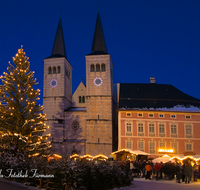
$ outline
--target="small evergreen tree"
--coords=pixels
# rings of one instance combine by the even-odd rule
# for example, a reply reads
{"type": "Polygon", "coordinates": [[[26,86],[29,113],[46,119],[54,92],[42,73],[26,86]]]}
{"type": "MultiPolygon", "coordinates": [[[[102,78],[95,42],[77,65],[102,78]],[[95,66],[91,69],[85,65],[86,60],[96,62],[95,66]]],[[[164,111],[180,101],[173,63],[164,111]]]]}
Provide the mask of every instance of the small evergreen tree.
{"type": "Polygon", "coordinates": [[[36,78],[34,78],[34,71],[30,71],[30,63],[28,60],[29,58],[24,54],[22,46],[18,51],[13,60],[14,65],[9,62],[9,66],[7,68],[7,74],[5,71],[1,77],[2,85],[0,85],[0,122],[1,148],[5,150],[10,148],[11,146],[17,149],[18,152],[23,152],[27,156],[31,157],[32,156],[48,154],[48,151],[52,144],[47,140],[50,135],[45,133],[46,129],[48,128],[44,122],[46,119],[44,114],[42,114],[43,106],[37,105],[37,100],[39,100],[40,91],[39,89],[35,90],[33,87],[37,85],[36,78]]]}

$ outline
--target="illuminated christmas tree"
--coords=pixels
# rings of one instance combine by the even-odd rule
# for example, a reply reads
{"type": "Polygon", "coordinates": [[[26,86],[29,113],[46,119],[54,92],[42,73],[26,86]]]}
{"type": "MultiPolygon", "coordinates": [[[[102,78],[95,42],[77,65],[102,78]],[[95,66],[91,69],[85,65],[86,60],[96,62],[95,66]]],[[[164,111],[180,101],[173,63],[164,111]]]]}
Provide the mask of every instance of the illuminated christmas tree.
{"type": "Polygon", "coordinates": [[[48,140],[49,134],[46,133],[46,129],[48,128],[44,122],[46,120],[45,116],[42,112],[44,107],[37,104],[37,100],[39,100],[40,91],[39,89],[35,90],[35,86],[37,85],[36,78],[34,78],[34,71],[30,71],[30,63],[28,60],[29,58],[24,54],[22,46],[18,51],[13,60],[14,65],[9,62],[9,66],[7,68],[7,74],[5,71],[1,77],[2,85],[0,85],[0,122],[1,148],[8,149],[12,147],[19,152],[23,152],[27,156],[47,155],[51,144],[48,140]]]}

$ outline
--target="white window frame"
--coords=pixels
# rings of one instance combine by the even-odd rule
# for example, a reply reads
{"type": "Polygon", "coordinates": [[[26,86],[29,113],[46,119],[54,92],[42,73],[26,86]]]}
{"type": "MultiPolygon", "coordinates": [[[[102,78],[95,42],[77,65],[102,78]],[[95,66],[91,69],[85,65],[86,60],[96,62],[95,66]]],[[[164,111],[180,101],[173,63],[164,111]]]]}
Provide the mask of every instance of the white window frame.
{"type": "Polygon", "coordinates": [[[154,122],[148,122],[148,132],[149,136],[154,137],[156,136],[156,123],[154,122]],[[154,125],[154,132],[150,132],[150,128],[151,126],[149,125],[154,125]]]}
{"type": "Polygon", "coordinates": [[[190,140],[189,140],[185,142],[185,150],[186,152],[189,151],[187,152],[193,151],[193,142],[190,140]],[[189,150],[187,149],[187,145],[191,145],[191,150],[189,150]]]}
{"type": "Polygon", "coordinates": [[[191,115],[185,115],[185,119],[191,119],[191,115]],[[188,117],[190,118],[187,118],[188,117]]]}
{"type": "Polygon", "coordinates": [[[132,149],[133,146],[132,139],[128,138],[127,140],[126,138],[126,148],[128,149],[132,149]]]}
{"type": "Polygon", "coordinates": [[[159,113],[158,116],[160,118],[164,118],[166,116],[162,113],[159,113]],[[160,115],[163,115],[163,117],[160,117],[160,115]]]}
{"type": "Polygon", "coordinates": [[[149,113],[148,116],[150,118],[154,118],[154,114],[153,113],[149,113]],[[151,115],[153,116],[150,116],[151,115]]]}
{"type": "Polygon", "coordinates": [[[146,151],[144,150],[144,143],[145,141],[143,139],[140,139],[137,141],[137,146],[139,151],[140,150],[140,151],[146,151]],[[140,145],[142,145],[142,148],[140,148],[140,145]],[[140,144],[140,143],[142,143],[140,144]]]}
{"type": "Polygon", "coordinates": [[[166,149],[166,141],[163,139],[162,138],[159,142],[159,148],[162,149],[166,149]],[[161,143],[164,143],[164,147],[161,147],[161,143]]]}
{"type": "Polygon", "coordinates": [[[166,137],[166,124],[164,123],[158,123],[158,131],[159,137],[166,137]],[[162,133],[160,133],[160,125],[163,125],[164,128],[164,132],[162,133]]]}
{"type": "Polygon", "coordinates": [[[156,154],[156,143],[154,139],[150,139],[148,143],[149,143],[149,153],[152,154],[156,154]],[[151,149],[151,143],[154,143],[154,149],[151,149]]]}
{"type": "Polygon", "coordinates": [[[176,138],[178,137],[178,124],[176,123],[171,122],[170,124],[169,122],[170,132],[170,136],[176,138]],[[176,133],[172,133],[172,126],[176,126],[176,133]]]}
{"type": "Polygon", "coordinates": [[[126,112],[126,117],[131,117],[132,116],[131,112],[126,112]],[[131,115],[128,115],[129,114],[131,115]]]}
{"type": "Polygon", "coordinates": [[[143,117],[143,113],[138,113],[138,115],[137,113],[138,117],[143,117]],[[140,114],[141,114],[141,115],[140,116],[140,114]]]}
{"type": "Polygon", "coordinates": [[[186,123],[185,126],[185,137],[188,138],[192,138],[193,136],[193,125],[190,123],[186,123]],[[191,128],[191,134],[187,134],[187,126],[190,126],[191,128]]]}
{"type": "Polygon", "coordinates": [[[177,119],[177,118],[176,114],[171,114],[170,117],[172,119],[177,119]],[[174,116],[174,117],[173,118],[173,116],[174,116]]]}
{"type": "Polygon", "coordinates": [[[169,143],[172,144],[170,145],[173,150],[173,146],[172,145],[175,144],[176,144],[176,151],[174,148],[174,154],[178,154],[178,144],[177,140],[173,139],[175,140],[173,140],[169,143]]]}
{"type": "Polygon", "coordinates": [[[137,135],[140,136],[144,136],[145,132],[145,124],[144,126],[145,122],[141,121],[138,121],[137,124],[137,135]],[[141,125],[142,123],[143,128],[143,132],[139,132],[139,125],[141,125]]]}
{"type": "Polygon", "coordinates": [[[126,121],[125,122],[125,132],[126,136],[132,136],[133,130],[133,125],[132,121],[128,120],[126,121]],[[130,128],[130,132],[128,129],[128,125],[131,125],[129,126],[130,128]]]}

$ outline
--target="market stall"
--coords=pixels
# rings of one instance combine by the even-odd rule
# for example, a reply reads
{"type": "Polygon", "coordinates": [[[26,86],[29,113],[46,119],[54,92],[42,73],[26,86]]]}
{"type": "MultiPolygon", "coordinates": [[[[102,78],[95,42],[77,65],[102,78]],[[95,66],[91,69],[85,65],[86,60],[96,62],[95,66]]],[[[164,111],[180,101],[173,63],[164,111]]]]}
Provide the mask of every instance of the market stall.
{"type": "Polygon", "coordinates": [[[147,160],[147,158],[150,154],[151,156],[151,154],[138,150],[125,149],[121,149],[119,150],[111,153],[111,154],[115,159],[116,160],[122,161],[127,160],[147,160]]]}

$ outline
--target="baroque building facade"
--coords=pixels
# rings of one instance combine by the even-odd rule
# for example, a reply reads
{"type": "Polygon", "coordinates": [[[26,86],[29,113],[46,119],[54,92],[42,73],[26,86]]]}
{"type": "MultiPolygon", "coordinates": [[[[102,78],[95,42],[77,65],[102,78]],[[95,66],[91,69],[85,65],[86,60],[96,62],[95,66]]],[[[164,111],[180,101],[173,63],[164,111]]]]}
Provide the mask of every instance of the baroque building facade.
{"type": "Polygon", "coordinates": [[[152,158],[160,156],[164,154],[168,154],[173,156],[178,155],[184,156],[191,155],[200,155],[200,148],[199,150],[200,142],[200,100],[192,97],[182,92],[173,86],[171,85],[157,84],[153,82],[149,84],[119,84],[119,97],[118,120],[118,132],[119,136],[118,143],[118,148],[120,149],[124,148],[128,149],[146,151],[144,152],[150,153],[152,158]],[[129,93],[126,92],[129,88],[129,93]]]}

